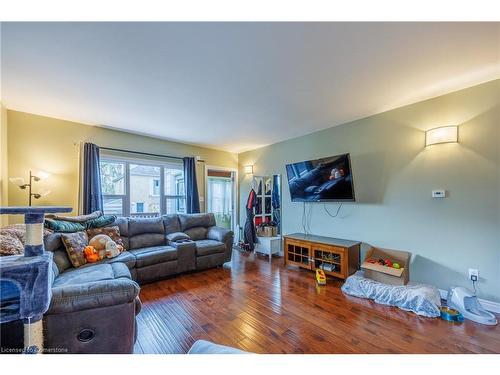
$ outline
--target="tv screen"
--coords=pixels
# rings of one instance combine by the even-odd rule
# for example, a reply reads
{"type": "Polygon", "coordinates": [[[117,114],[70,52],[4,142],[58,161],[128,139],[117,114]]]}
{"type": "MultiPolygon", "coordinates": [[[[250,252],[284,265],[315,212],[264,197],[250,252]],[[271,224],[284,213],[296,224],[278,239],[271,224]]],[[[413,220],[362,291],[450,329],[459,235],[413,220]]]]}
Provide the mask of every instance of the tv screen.
{"type": "Polygon", "coordinates": [[[290,164],[286,165],[287,174],[292,202],[310,202],[355,201],[352,172],[349,153],[341,155],[290,164]]]}

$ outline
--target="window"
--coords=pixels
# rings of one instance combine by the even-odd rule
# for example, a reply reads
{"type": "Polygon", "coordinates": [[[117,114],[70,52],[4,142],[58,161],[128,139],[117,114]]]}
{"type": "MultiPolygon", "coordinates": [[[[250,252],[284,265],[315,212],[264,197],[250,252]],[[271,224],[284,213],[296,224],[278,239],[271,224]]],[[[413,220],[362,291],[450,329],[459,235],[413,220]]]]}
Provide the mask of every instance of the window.
{"type": "Polygon", "coordinates": [[[165,202],[166,210],[166,214],[181,213],[185,213],[185,199],[184,176],[183,170],[169,168],[165,170],[164,176],[165,196],[166,204],[165,202]]]}
{"type": "Polygon", "coordinates": [[[160,179],[153,179],[152,182],[151,191],[151,195],[155,196],[159,196],[160,194],[160,179]]]}
{"type": "Polygon", "coordinates": [[[103,195],[104,213],[125,216],[153,217],[165,214],[176,213],[185,213],[185,191],[183,167],[181,163],[167,163],[131,158],[125,158],[103,155],[100,162],[101,178],[101,184],[103,195]]]}

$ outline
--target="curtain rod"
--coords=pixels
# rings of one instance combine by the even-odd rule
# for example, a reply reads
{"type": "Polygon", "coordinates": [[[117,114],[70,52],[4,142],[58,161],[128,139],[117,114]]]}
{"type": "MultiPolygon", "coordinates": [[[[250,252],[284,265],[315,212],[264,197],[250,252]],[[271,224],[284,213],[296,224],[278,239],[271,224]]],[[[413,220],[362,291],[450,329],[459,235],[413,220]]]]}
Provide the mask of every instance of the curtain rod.
{"type": "Polygon", "coordinates": [[[159,157],[163,157],[167,158],[183,160],[183,157],[166,155],[150,153],[135,151],[121,149],[105,147],[100,147],[100,149],[112,151],[123,152],[137,154],[151,156],[159,157]]]}

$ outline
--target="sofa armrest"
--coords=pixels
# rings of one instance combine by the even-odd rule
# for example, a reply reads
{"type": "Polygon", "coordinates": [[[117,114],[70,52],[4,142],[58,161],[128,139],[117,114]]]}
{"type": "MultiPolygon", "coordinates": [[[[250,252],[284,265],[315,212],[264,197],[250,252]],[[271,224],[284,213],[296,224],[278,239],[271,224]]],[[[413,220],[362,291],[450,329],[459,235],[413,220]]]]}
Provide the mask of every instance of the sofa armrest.
{"type": "Polygon", "coordinates": [[[232,254],[233,248],[233,243],[234,235],[233,231],[220,227],[216,226],[212,226],[208,228],[207,238],[213,240],[218,241],[224,243],[226,248],[224,262],[228,262],[231,261],[232,254]]]}
{"type": "Polygon", "coordinates": [[[83,284],[68,285],[52,288],[52,297],[49,309],[47,314],[55,314],[66,313],[123,304],[134,301],[139,294],[140,288],[135,281],[125,278],[120,279],[96,281],[83,284]]]}
{"type": "Polygon", "coordinates": [[[232,231],[225,228],[220,227],[216,226],[212,226],[208,228],[207,238],[212,240],[219,241],[225,243],[229,238],[233,239],[234,235],[232,231]]]}

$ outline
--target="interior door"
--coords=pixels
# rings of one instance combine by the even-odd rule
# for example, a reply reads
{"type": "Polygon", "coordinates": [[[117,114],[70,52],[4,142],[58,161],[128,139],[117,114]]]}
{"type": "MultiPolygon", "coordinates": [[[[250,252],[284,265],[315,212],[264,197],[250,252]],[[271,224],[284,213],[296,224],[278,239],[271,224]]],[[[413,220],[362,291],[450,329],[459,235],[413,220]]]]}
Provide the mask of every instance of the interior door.
{"type": "Polygon", "coordinates": [[[207,183],[207,191],[206,204],[207,212],[214,213],[217,225],[229,229],[233,230],[235,221],[234,199],[235,197],[235,172],[215,169],[208,169],[206,181],[207,183]]]}

